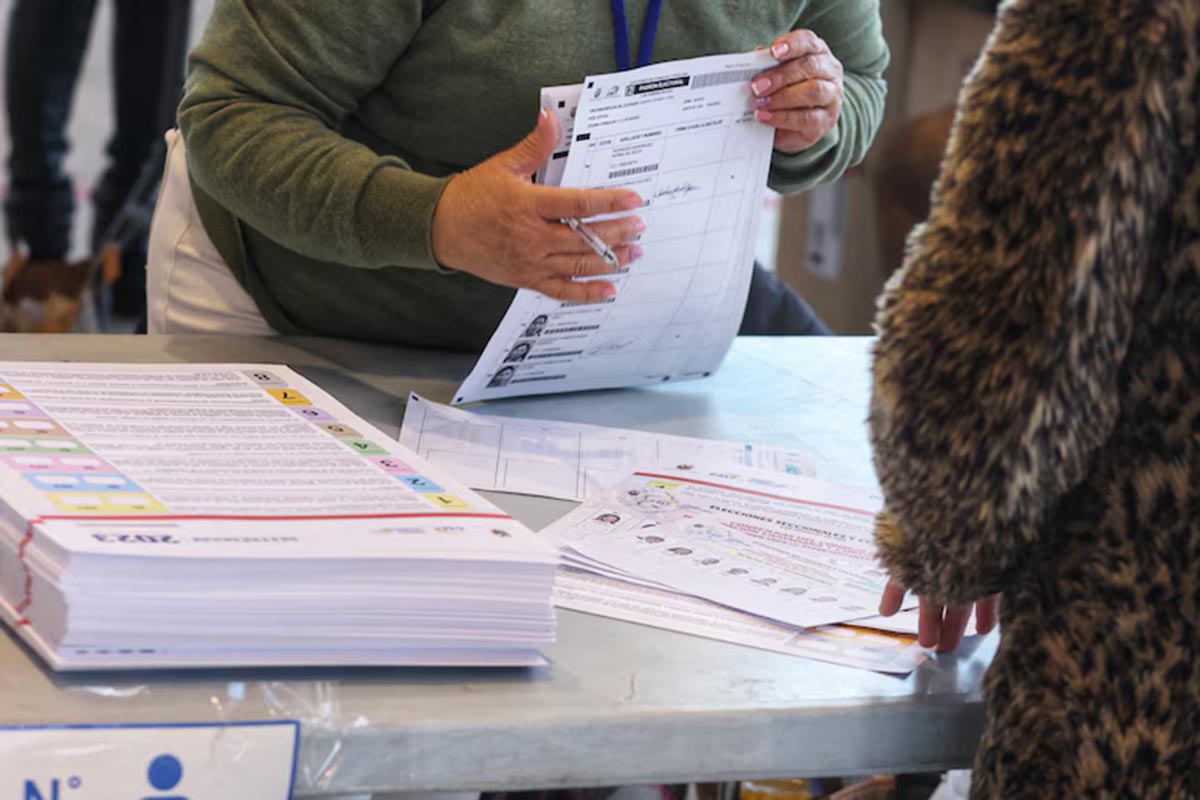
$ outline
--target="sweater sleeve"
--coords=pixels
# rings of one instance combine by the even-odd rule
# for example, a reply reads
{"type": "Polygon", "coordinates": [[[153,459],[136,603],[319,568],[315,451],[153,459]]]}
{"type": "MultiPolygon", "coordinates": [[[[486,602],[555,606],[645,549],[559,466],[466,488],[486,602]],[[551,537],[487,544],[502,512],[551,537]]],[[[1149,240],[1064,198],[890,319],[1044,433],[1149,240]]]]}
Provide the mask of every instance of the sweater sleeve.
{"type": "Polygon", "coordinates": [[[340,134],[342,124],[384,79],[421,24],[421,0],[285,0],[217,0],[203,37],[191,56],[189,77],[178,120],[187,145],[189,169],[195,183],[242,220],[284,246],[306,256],[362,267],[397,265],[436,267],[429,236],[433,213],[445,182],[413,171],[398,157],[382,156],[340,134]]]}
{"type": "Polygon", "coordinates": [[[1083,480],[1113,428],[1119,409],[1118,374],[1128,350],[1138,299],[1151,264],[1164,256],[1163,219],[1177,190],[1180,155],[1170,100],[1170,76],[1181,55],[1143,8],[1125,0],[1015,0],[1004,7],[998,29],[966,86],[929,220],[911,235],[907,263],[889,284],[880,302],[870,425],[877,470],[887,500],[875,533],[883,562],[894,579],[939,603],[965,603],[1007,588],[1026,560],[1059,533],[1045,525],[1052,510],[1083,480]]]}
{"type": "Polygon", "coordinates": [[[797,29],[809,29],[825,40],[844,68],[844,101],[839,119],[833,130],[807,150],[793,155],[775,151],[769,178],[771,188],[784,193],[799,192],[838,178],[848,169],[864,159],[882,122],[887,89],[883,74],[889,62],[889,51],[882,32],[879,0],[818,0],[809,5],[793,27],[797,29]]]}

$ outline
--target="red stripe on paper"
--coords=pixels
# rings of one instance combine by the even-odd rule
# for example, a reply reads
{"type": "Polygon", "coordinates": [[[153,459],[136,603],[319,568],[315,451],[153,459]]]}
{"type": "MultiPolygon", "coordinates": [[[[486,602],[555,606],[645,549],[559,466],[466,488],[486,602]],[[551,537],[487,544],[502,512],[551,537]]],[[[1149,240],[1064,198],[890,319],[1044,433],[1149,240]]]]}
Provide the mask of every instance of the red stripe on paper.
{"type": "Polygon", "coordinates": [[[665,475],[641,472],[637,472],[634,476],[673,481],[711,487],[738,493],[764,497],[804,505],[843,511],[871,517],[875,516],[877,512],[850,507],[827,503],[799,499],[791,497],[735,487],[717,483],[688,478],[676,475],[665,475]]]}

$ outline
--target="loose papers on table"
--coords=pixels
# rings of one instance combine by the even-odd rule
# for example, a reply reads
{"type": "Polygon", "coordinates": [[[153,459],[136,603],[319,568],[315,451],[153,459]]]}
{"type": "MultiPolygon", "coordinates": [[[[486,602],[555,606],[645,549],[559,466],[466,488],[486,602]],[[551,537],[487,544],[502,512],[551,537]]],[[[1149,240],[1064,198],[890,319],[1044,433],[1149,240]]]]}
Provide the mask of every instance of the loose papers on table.
{"type": "Polygon", "coordinates": [[[676,470],[638,473],[603,496],[590,500],[542,532],[559,543],[566,565],[638,580],[697,596],[789,625],[803,628],[873,616],[887,576],[877,563],[872,538],[873,520],[881,501],[871,490],[837,486],[810,479],[749,470],[736,473],[676,470]]]}
{"type": "MultiPolygon", "coordinates": [[[[770,164],[774,130],[756,121],[747,82],[775,64],[767,51],[669,62],[585,79],[574,118],[573,138],[562,176],[562,186],[589,188],[625,187],[638,191],[647,204],[639,212],[648,226],[639,241],[646,255],[610,277],[620,291],[614,299],[586,305],[564,303],[527,290],[520,291],[474,369],[457,392],[454,403],[531,394],[642,385],[707,376],[720,365],[740,325],[750,282],[758,214],[770,164]]],[[[545,93],[568,105],[570,92],[559,87],[545,93]]]]}
{"type": "Polygon", "coordinates": [[[538,647],[553,640],[554,624],[550,595],[556,560],[553,550],[531,532],[454,479],[430,467],[299,375],[281,365],[112,365],[0,363],[0,614],[53,666],[63,669],[223,665],[414,664],[510,665],[539,663],[538,647]]]}
{"type": "Polygon", "coordinates": [[[753,443],[726,442],[575,423],[483,415],[441,405],[411,393],[405,413],[399,442],[437,468],[450,472],[473,488],[574,500],[581,500],[627,477],[638,468],[658,467],[677,469],[703,465],[713,468],[753,467],[793,474],[814,475],[814,459],[803,451],[753,443]]]}
{"type": "Polygon", "coordinates": [[[559,606],[766,649],[885,672],[907,673],[927,657],[910,636],[889,635],[852,624],[871,616],[886,578],[876,562],[870,526],[881,500],[872,490],[843,487],[802,478],[750,470],[727,472],[666,470],[655,473],[641,472],[606,493],[598,495],[542,533],[558,542],[565,564],[556,583],[555,602],[559,606]]]}
{"type": "Polygon", "coordinates": [[[568,567],[560,568],[555,586],[554,603],[560,607],[780,653],[805,657],[855,668],[895,674],[907,674],[928,659],[928,653],[916,645],[915,629],[884,633],[869,624],[819,626],[803,630],[778,624],[696,597],[568,567]]]}

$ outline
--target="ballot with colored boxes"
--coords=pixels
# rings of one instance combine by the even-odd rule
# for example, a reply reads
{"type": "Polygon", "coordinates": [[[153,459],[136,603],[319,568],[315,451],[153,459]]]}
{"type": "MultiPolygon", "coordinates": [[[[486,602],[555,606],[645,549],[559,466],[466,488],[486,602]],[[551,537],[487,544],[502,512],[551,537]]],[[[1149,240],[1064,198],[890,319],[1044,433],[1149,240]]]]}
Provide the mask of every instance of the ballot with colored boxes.
{"type": "Polygon", "coordinates": [[[281,365],[135,365],[2,362],[0,366],[0,616],[55,669],[289,665],[521,665],[541,663],[539,648],[553,640],[555,627],[550,595],[557,556],[529,530],[447,474],[439,472],[297,373],[281,365]]]}

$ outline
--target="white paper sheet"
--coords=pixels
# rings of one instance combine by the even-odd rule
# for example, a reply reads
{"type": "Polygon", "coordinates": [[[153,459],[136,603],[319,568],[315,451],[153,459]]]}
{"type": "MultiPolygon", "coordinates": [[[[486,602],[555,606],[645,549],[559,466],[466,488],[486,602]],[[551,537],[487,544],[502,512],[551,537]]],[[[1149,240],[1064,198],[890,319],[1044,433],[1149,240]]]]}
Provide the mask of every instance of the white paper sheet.
{"type": "Polygon", "coordinates": [[[638,586],[570,568],[562,568],[555,583],[554,603],[560,607],[791,655],[796,655],[850,667],[895,674],[907,674],[928,658],[928,653],[916,645],[914,636],[875,632],[856,626],[821,626],[802,631],[777,624],[698,598],[644,586],[638,586]]]}
{"type": "Polygon", "coordinates": [[[829,484],[806,478],[746,469],[733,473],[700,471],[639,472],[608,492],[598,495],[541,532],[559,543],[565,565],[587,569],[594,561],[666,587],[789,625],[805,628],[873,616],[886,581],[872,542],[874,517],[882,502],[875,490],[829,484]]]}
{"type": "Polygon", "coordinates": [[[378,527],[403,525],[422,532],[403,539],[404,552],[463,558],[463,542],[451,543],[437,528],[459,524],[489,550],[496,549],[490,523],[503,520],[514,533],[503,549],[526,556],[542,547],[531,533],[445,471],[432,474],[429,466],[289,368],[275,365],[51,365],[0,362],[0,390],[11,384],[0,404],[24,406],[24,411],[0,408],[0,416],[10,427],[0,432],[0,497],[23,518],[44,522],[59,544],[76,552],[219,557],[252,557],[259,553],[290,557],[327,557],[332,550],[370,543],[383,550],[395,546],[363,524],[347,531],[346,518],[379,519],[378,527]],[[167,517],[184,529],[196,517],[211,534],[215,522],[225,536],[186,538],[166,549],[156,541],[128,541],[102,536],[87,521],[98,518],[136,526],[136,519],[167,517]],[[287,541],[249,534],[273,518],[283,518],[290,532],[287,541]],[[18,424],[42,426],[36,431],[20,432],[18,424]]]}
{"type": "Polygon", "coordinates": [[[559,123],[561,133],[559,142],[550,160],[535,176],[535,182],[542,185],[555,186],[561,185],[573,139],[574,125],[580,98],[583,88],[583,84],[545,87],[541,90],[540,104],[542,108],[555,115],[559,123]]]}
{"type": "MultiPolygon", "coordinates": [[[[704,377],[719,367],[740,325],[750,281],[758,221],[770,163],[773,129],[756,121],[748,81],[775,63],[766,51],[655,64],[638,70],[586,78],[574,119],[573,138],[562,176],[562,186],[589,188],[626,187],[638,191],[647,204],[639,212],[648,226],[639,241],[646,255],[610,277],[620,293],[606,302],[584,305],[559,302],[530,291],[520,291],[474,369],[457,392],[454,403],[523,395],[642,385],[704,377]]],[[[542,100],[569,117],[570,88],[556,86],[544,91],[542,100]]],[[[551,183],[559,169],[554,159],[544,179],[551,183]]]]}
{"type": "Polygon", "coordinates": [[[682,468],[688,465],[720,469],[750,467],[810,477],[815,474],[815,461],[807,452],[754,443],[725,442],[576,423],[483,415],[442,405],[411,393],[407,406],[399,442],[429,463],[452,474],[472,488],[573,500],[580,500],[618,482],[640,467],[682,468]]]}

